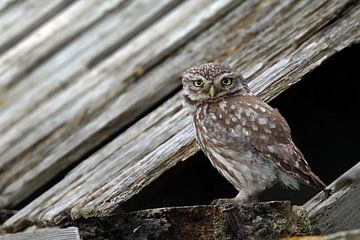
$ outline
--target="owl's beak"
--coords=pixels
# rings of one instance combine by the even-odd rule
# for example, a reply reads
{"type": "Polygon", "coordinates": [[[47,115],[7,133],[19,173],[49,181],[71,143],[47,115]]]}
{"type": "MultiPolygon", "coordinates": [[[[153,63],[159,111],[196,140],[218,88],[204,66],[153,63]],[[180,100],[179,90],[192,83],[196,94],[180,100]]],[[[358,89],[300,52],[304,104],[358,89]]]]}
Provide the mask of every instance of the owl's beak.
{"type": "Polygon", "coordinates": [[[211,86],[209,92],[210,97],[213,98],[215,95],[215,90],[214,86],[211,86]]]}

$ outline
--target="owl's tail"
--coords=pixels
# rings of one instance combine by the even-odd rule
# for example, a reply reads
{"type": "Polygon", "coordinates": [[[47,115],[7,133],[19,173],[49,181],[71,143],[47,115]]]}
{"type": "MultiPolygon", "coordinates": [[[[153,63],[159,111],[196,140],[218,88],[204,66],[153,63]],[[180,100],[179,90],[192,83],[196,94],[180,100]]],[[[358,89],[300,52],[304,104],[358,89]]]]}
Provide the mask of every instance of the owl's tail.
{"type": "Polygon", "coordinates": [[[308,176],[308,184],[317,189],[323,190],[322,189],[326,188],[326,186],[318,176],[310,170],[308,176]]]}

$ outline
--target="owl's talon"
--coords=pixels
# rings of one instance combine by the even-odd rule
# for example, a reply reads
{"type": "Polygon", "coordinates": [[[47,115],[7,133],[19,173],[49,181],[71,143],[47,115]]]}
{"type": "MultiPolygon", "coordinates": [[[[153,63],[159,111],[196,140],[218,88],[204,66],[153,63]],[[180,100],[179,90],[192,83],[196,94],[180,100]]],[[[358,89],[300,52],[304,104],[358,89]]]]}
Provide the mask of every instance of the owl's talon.
{"type": "Polygon", "coordinates": [[[211,205],[221,205],[238,204],[256,203],[258,202],[258,201],[256,197],[252,197],[247,199],[229,198],[226,198],[216,199],[212,201],[211,205]]]}
{"type": "Polygon", "coordinates": [[[230,204],[238,202],[235,198],[224,198],[220,199],[216,199],[212,201],[211,205],[219,205],[230,204]]]}

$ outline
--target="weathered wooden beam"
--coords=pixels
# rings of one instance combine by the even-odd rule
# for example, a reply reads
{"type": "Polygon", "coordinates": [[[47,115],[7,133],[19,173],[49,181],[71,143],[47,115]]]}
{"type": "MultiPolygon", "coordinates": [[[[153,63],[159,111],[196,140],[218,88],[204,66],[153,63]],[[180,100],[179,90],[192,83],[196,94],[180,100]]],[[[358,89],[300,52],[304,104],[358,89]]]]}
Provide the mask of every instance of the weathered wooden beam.
{"type": "Polygon", "coordinates": [[[161,80],[153,79],[144,89],[144,85],[135,84],[136,76],[142,71],[169,54],[190,39],[196,32],[200,31],[218,18],[236,4],[231,0],[221,1],[202,0],[200,1],[189,1],[184,3],[121,48],[113,55],[61,93],[50,99],[11,128],[0,136],[0,174],[0,192],[0,206],[16,204],[27,196],[68,165],[75,161],[130,122],[166,94],[153,87],[161,80]],[[139,86],[143,91],[129,95],[131,89],[139,90],[139,86]],[[28,171],[31,167],[34,171],[28,171]]]}
{"type": "Polygon", "coordinates": [[[317,227],[324,233],[331,233],[348,230],[360,229],[360,209],[359,205],[360,201],[360,189],[358,176],[360,176],[360,161],[351,169],[346,172],[330,185],[328,187],[329,189],[333,189],[333,191],[329,198],[324,200],[324,193],[322,192],[317,195],[306,203],[304,207],[308,212],[311,220],[316,228],[317,227]]]}
{"type": "Polygon", "coordinates": [[[45,2],[34,0],[21,1],[11,0],[4,0],[0,2],[0,35],[1,33],[0,42],[0,56],[28,34],[69,5],[73,1],[69,0],[63,0],[43,1],[45,2]]]}
{"type": "MultiPolygon", "coordinates": [[[[5,53],[0,60],[0,88],[7,89],[16,83],[37,65],[72,39],[81,33],[110,11],[122,4],[123,0],[106,1],[98,0],[90,1],[76,1],[71,5],[60,14],[56,16],[44,25],[37,29],[22,42],[5,53]]],[[[36,0],[34,1],[22,1],[28,5],[35,5],[34,12],[27,13],[31,15],[21,21],[25,21],[35,16],[36,8],[40,8],[44,4],[36,0]]],[[[20,7],[13,7],[14,11],[22,11],[26,12],[27,8],[31,8],[31,6],[24,6],[24,8],[20,7]]],[[[55,1],[48,1],[45,6],[51,4],[50,6],[56,4],[67,1],[61,0],[55,1]]],[[[46,14],[52,14],[48,8],[46,14]]]]}
{"type": "MultiPolygon", "coordinates": [[[[2,107],[2,117],[0,120],[0,133],[6,131],[18,121],[30,113],[37,107],[57,93],[62,91],[69,85],[73,84],[90,69],[103,59],[112,54],[114,50],[129,41],[134,37],[161,17],[178,4],[180,0],[167,0],[161,1],[148,0],[144,1],[132,1],[121,8],[120,2],[98,15],[98,17],[89,22],[86,31],[82,30],[81,34],[76,38],[72,36],[71,42],[62,48],[58,46],[57,53],[49,57],[43,64],[34,67],[33,71],[4,92],[3,97],[8,104],[2,107]],[[96,25],[92,22],[96,20],[96,25]]],[[[50,23],[42,28],[54,32],[47,38],[40,39],[36,38],[34,41],[40,41],[41,45],[53,45],[54,41],[58,41],[58,34],[66,35],[69,30],[65,26],[61,30],[54,28],[50,23]]],[[[15,63],[11,64],[14,68],[19,62],[19,56],[31,54],[32,58],[37,59],[41,57],[38,52],[32,53],[26,51],[39,51],[42,49],[26,49],[18,47],[16,54],[12,56],[15,63]]],[[[60,15],[61,18],[66,18],[69,13],[65,12],[60,15]]],[[[92,4],[94,7],[93,11],[100,11],[96,5],[92,4]]],[[[78,16],[77,21],[82,21],[81,16],[78,16]]],[[[21,69],[16,68],[19,74],[21,74],[21,69]]],[[[67,24],[73,24],[70,20],[67,24]]],[[[86,18],[87,22],[92,19],[86,18]]],[[[0,58],[0,61],[5,58],[0,58]]]]}
{"type": "MultiPolygon", "coordinates": [[[[90,149],[102,137],[111,135],[136,115],[145,111],[155,102],[181,84],[174,76],[181,68],[206,59],[211,56],[228,62],[232,62],[249,78],[251,88],[265,99],[270,99],[301,79],[302,77],[336,52],[358,41],[360,37],[359,28],[360,4],[356,1],[343,2],[331,1],[299,1],[279,2],[275,1],[271,3],[246,1],[211,28],[166,60],[149,71],[117,98],[90,122],[80,121],[86,116],[74,114],[79,124],[66,123],[58,131],[75,131],[70,137],[66,134],[50,144],[52,135],[41,144],[47,147],[52,146],[51,151],[41,151],[32,149],[33,158],[25,157],[26,161],[45,154],[47,157],[36,167],[44,172],[32,172],[36,176],[26,175],[28,179],[20,178],[4,191],[8,193],[3,195],[3,204],[9,204],[20,197],[24,190],[30,191],[36,188],[35,184],[44,179],[44,174],[53,174],[59,167],[56,163],[68,163],[77,159],[90,149]],[[259,56],[256,52],[266,49],[272,54],[259,56]],[[319,11],[317,18],[305,17],[314,14],[314,9],[319,11]],[[280,12],[288,21],[283,22],[279,17],[280,12]],[[249,44],[249,38],[257,44],[249,44]],[[265,40],[270,36],[271,44],[265,40]],[[307,26],[313,26],[310,31],[307,26]]],[[[109,214],[121,204],[139,191],[168,168],[197,151],[191,126],[185,112],[174,98],[119,136],[113,141],[76,167],[65,179],[24,208],[17,214],[6,222],[6,226],[16,230],[29,223],[52,224],[60,221],[69,216],[75,218],[109,214]],[[164,119],[151,121],[161,115],[164,119]],[[169,116],[164,109],[172,111],[169,116]],[[163,136],[153,136],[157,132],[163,136]]],[[[96,102],[92,94],[80,102],[74,102],[88,111],[96,102]]],[[[73,112],[69,110],[58,117],[59,121],[65,116],[73,112]]],[[[44,129],[51,127],[52,118],[44,129]]]]}
{"type": "Polygon", "coordinates": [[[95,218],[81,218],[77,220],[62,223],[62,226],[76,226],[79,230],[80,234],[83,239],[126,239],[132,240],[149,239],[202,239],[206,240],[219,239],[277,239],[280,237],[311,234],[312,230],[305,213],[301,208],[291,206],[290,202],[266,202],[266,203],[239,205],[203,206],[187,207],[165,208],[137,211],[126,214],[95,218]]]}
{"type": "Polygon", "coordinates": [[[10,234],[0,235],[0,240],[32,240],[30,239],[37,240],[50,240],[48,239],[57,240],[80,240],[79,230],[75,227],[69,227],[67,228],[53,228],[37,229],[33,231],[29,232],[23,232],[14,234],[10,234]]]}

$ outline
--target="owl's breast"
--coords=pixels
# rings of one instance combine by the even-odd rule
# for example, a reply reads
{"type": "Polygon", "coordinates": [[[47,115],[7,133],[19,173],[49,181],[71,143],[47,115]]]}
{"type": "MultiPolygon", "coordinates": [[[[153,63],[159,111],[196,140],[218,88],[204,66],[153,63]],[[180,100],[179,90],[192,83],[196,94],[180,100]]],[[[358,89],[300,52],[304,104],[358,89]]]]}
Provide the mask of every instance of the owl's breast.
{"type": "Polygon", "coordinates": [[[235,144],[239,146],[248,143],[248,139],[242,128],[241,122],[244,119],[241,119],[241,115],[237,114],[238,108],[235,108],[235,106],[229,105],[227,101],[221,101],[219,102],[207,103],[199,106],[193,115],[193,118],[197,134],[198,140],[201,142],[206,142],[206,144],[216,143],[216,145],[225,146],[231,145],[235,144]]]}

